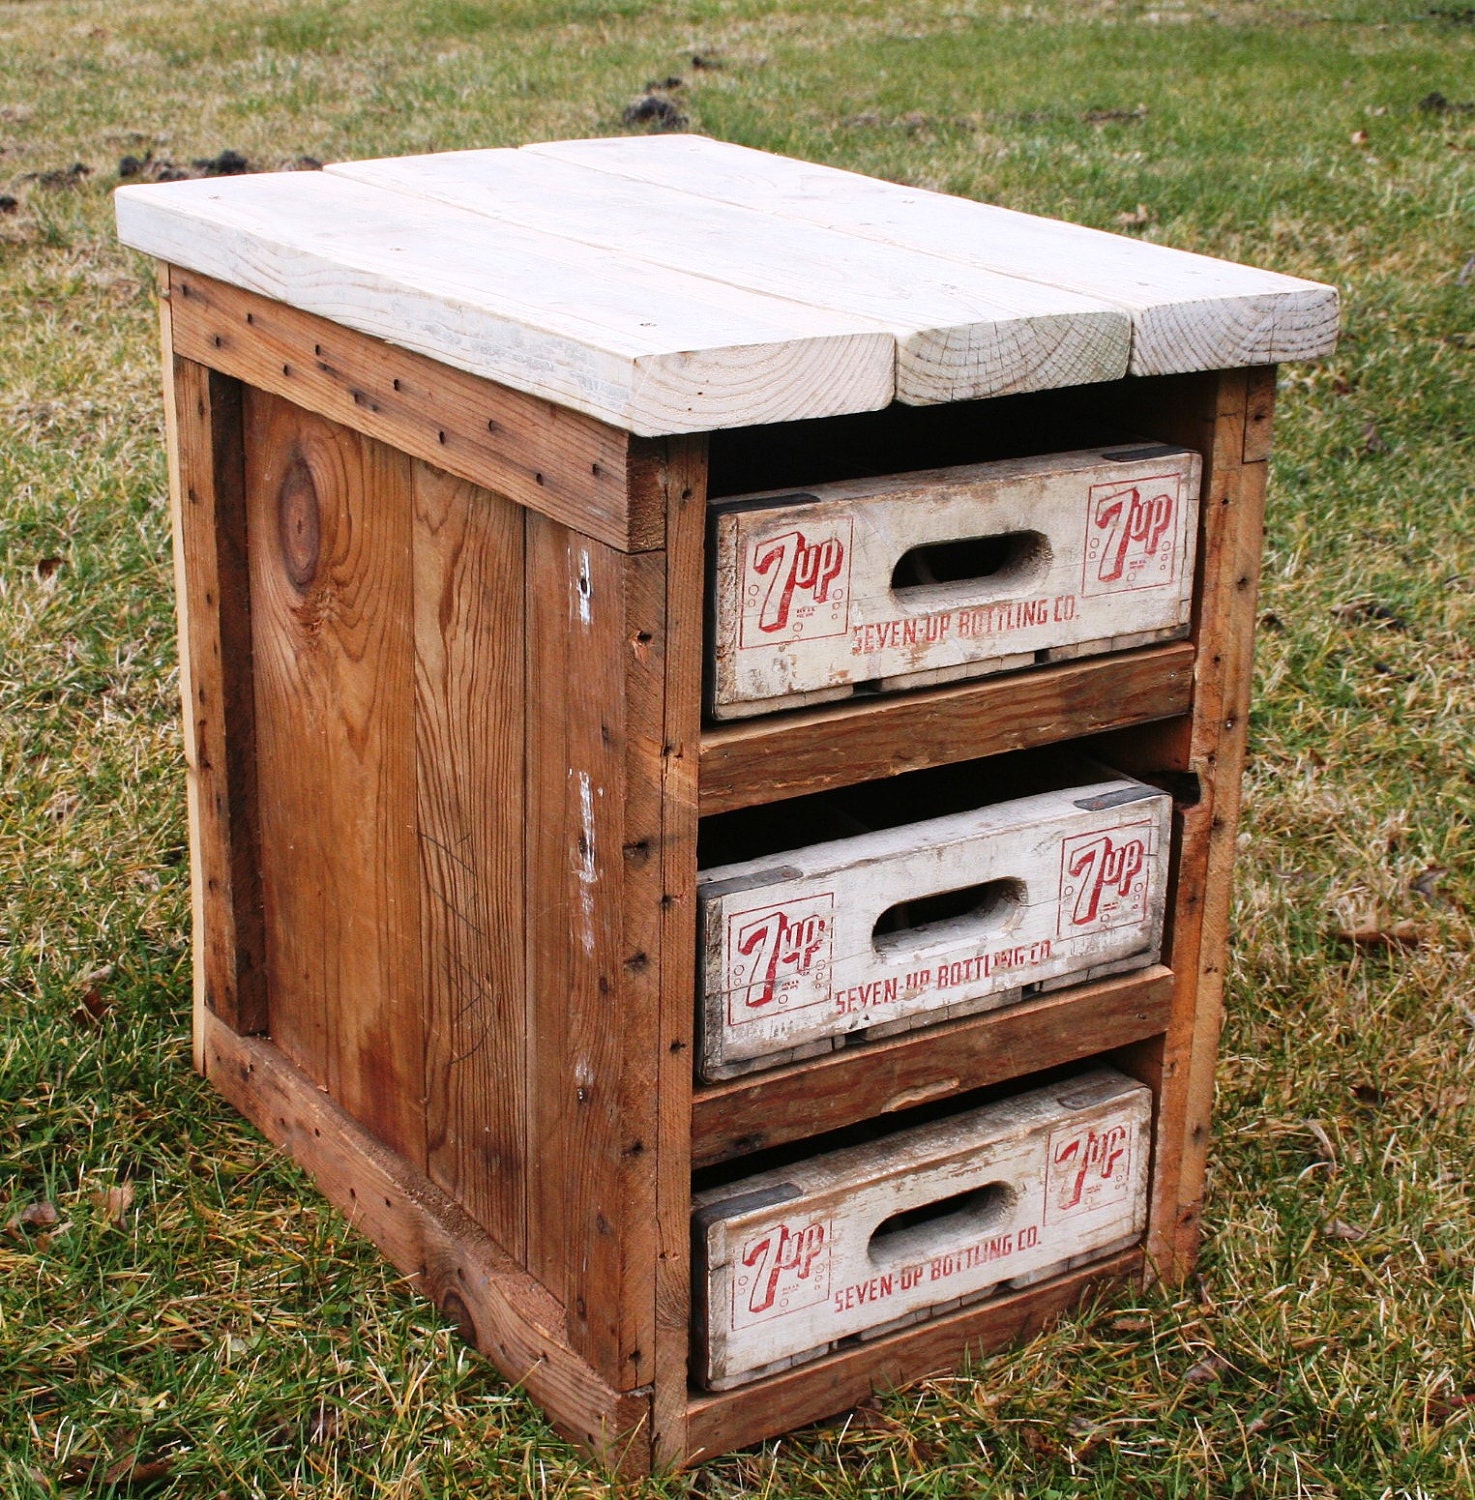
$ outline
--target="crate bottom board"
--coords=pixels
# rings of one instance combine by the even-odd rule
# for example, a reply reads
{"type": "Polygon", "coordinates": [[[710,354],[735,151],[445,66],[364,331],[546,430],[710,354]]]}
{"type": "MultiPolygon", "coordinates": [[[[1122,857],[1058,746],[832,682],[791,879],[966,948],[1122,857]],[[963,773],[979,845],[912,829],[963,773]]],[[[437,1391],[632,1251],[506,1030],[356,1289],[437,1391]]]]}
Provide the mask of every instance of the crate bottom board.
{"type": "Polygon", "coordinates": [[[1104,1262],[1140,1244],[1142,1236],[1138,1234],[1125,1237],[1095,1252],[1075,1256],[1001,1283],[997,1282],[967,1295],[917,1310],[834,1341],[765,1365],[749,1368],[722,1380],[714,1380],[709,1388],[714,1391],[737,1390],[761,1380],[816,1361],[832,1353],[884,1338],[901,1330],[934,1321],[960,1309],[976,1307],[1062,1276],[1072,1271],[1104,1262]]]}
{"type": "Polygon", "coordinates": [[[725,1392],[694,1391],[688,1409],[688,1466],[839,1415],[880,1392],[930,1377],[957,1373],[970,1357],[1028,1340],[1086,1298],[1118,1284],[1141,1283],[1145,1265],[1144,1251],[1136,1246],[1040,1283],[841,1350],[754,1383],[725,1392]]]}
{"type": "Polygon", "coordinates": [[[873,700],[879,696],[1000,677],[1004,678],[1038,667],[1102,656],[1186,640],[1191,629],[1187,622],[1166,627],[1097,638],[1076,643],[856,682],[838,686],[816,688],[769,697],[709,703],[707,712],[714,725],[740,724],[757,717],[828,705],[873,700]]]}

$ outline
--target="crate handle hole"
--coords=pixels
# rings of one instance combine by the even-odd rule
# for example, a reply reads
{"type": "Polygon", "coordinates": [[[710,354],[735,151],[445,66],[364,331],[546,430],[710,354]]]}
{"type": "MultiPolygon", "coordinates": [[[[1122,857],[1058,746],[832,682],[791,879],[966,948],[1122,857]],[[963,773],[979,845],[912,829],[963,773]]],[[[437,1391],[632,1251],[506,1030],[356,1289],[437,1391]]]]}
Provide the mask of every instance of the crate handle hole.
{"type": "Polygon", "coordinates": [[[1017,1199],[1014,1189],[1005,1182],[994,1182],[899,1212],[887,1218],[873,1231],[868,1244],[868,1257],[873,1264],[889,1265],[920,1260],[975,1239],[1006,1218],[1017,1199]]]}
{"type": "Polygon", "coordinates": [[[1028,896],[1023,880],[1005,878],[957,888],[899,902],[885,910],[873,926],[872,944],[880,959],[897,961],[922,952],[976,942],[990,931],[1004,924],[1016,909],[1024,904],[1028,896]]]}
{"type": "Polygon", "coordinates": [[[901,605],[931,608],[945,595],[949,603],[1017,591],[1045,571],[1053,557],[1047,536],[1037,531],[1019,531],[986,536],[960,538],[911,548],[896,562],[891,579],[891,589],[901,605]]]}

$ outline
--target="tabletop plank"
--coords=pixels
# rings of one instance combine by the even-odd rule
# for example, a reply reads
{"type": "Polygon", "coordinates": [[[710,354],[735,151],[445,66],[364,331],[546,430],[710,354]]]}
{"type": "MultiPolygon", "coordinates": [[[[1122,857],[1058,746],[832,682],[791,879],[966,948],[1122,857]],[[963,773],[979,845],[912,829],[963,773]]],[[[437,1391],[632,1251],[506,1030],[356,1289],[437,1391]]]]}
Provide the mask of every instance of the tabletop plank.
{"type": "Polygon", "coordinates": [[[287,173],[123,188],[115,194],[120,239],[136,249],[438,359],[444,363],[556,401],[643,435],[660,435],[874,409],[889,403],[894,392],[895,337],[871,320],[772,297],[600,251],[572,240],[500,222],[490,230],[487,217],[326,174],[287,173]]]}
{"type": "Polygon", "coordinates": [[[819,226],[754,210],[547,156],[516,150],[483,150],[333,165],[327,172],[403,194],[421,197],[604,249],[614,257],[690,273],[732,287],[785,298],[797,305],[868,319],[894,333],[897,346],[896,395],[907,404],[928,404],[1117,379],[1126,372],[1131,320],[1118,308],[1086,295],[932,255],[919,245],[902,247],[845,231],[845,225],[819,226]]]}
{"type": "Polygon", "coordinates": [[[1078,292],[1122,308],[1133,320],[1130,374],[1153,375],[1311,359],[1329,354],[1337,341],[1338,297],[1334,287],[1147,242],[695,136],[673,136],[557,142],[522,148],[530,154],[596,168],[637,182],[816,226],[836,228],[886,244],[1078,292]]]}

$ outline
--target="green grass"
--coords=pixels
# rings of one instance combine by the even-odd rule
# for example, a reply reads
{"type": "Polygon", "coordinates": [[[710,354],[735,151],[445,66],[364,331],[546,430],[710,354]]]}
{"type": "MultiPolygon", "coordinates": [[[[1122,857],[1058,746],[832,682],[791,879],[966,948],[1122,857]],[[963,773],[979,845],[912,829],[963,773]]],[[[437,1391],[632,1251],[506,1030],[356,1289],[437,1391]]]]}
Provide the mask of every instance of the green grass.
{"type": "Polygon", "coordinates": [[[1145,204],[1149,237],[1339,283],[1347,333],[1335,359],[1284,376],[1228,1014],[1201,1277],[1185,1292],[1090,1308],[1027,1347],[648,1492],[718,1496],[1455,1496],[1471,1494],[1475,1359],[1475,923],[1475,386],[1475,181],[1475,111],[1419,109],[1421,99],[1475,102],[1475,19],[1463,6],[1340,0],[1311,5],[962,0],[652,3],[644,0],[60,3],[0,3],[0,189],[20,202],[0,219],[0,1219],[49,1202],[65,1224],[0,1230],[0,1496],[77,1494],[145,1492],[198,1496],[604,1495],[577,1458],[189,1071],[186,860],[160,408],[149,268],[113,242],[108,195],[122,154],[192,160],[235,147],[260,166],[620,131],[620,111],[652,79],[683,75],[682,110],[705,133],[1107,227],[1145,204]],[[1338,929],[1411,922],[1413,947],[1350,951],[1338,929]],[[93,171],[69,188],[30,178],[81,162],[93,171]],[[134,1200],[110,1220],[107,1191],[126,1183],[134,1200]]]}

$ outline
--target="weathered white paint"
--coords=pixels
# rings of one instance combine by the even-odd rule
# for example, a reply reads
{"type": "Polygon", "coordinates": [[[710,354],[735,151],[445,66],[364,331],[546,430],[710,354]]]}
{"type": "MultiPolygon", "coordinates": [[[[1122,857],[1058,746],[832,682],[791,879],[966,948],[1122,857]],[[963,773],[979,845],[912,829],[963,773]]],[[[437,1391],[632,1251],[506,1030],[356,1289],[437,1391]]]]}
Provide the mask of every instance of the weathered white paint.
{"type": "Polygon", "coordinates": [[[1135,445],[920,472],[716,501],[712,599],[712,715],[723,720],[847,696],[859,682],[904,687],[983,675],[1034,662],[1043,653],[1083,655],[1182,635],[1189,625],[1201,460],[1185,449],[1135,445]],[[893,588],[894,569],[912,548],[993,537],[1014,537],[1015,559],[986,577],[903,588],[893,588]]]}
{"type": "Polygon", "coordinates": [[[590,167],[518,150],[487,150],[341,164],[326,170],[405,195],[419,195],[510,223],[556,232],[626,260],[645,262],[871,321],[896,337],[896,398],[913,405],[1116,379],[1127,371],[1130,318],[1117,307],[1075,292],[935,256],[922,246],[901,248],[828,226],[772,217],[679,190],[637,182],[590,167]]]}
{"type": "Polygon", "coordinates": [[[699,1378],[708,1388],[727,1389],[823,1354],[840,1338],[873,1334],[981,1298],[997,1287],[1032,1283],[1130,1244],[1145,1228],[1151,1100],[1149,1089],[1103,1067],[982,1108],[705,1191],[693,1199],[699,1378]],[[877,1233],[892,1217],[941,1204],[962,1194],[977,1195],[909,1227],[877,1233]]]}
{"type": "Polygon", "coordinates": [[[692,137],[585,142],[339,166],[322,173],[286,173],[120,188],[115,197],[120,238],[135,248],[645,435],[697,431],[877,409],[893,399],[920,404],[1087,383],[1119,376],[1256,364],[1326,354],[1336,338],[1336,292],[1328,287],[692,137]]]}
{"type": "Polygon", "coordinates": [[[695,136],[677,135],[656,138],[558,142],[526,147],[527,151],[781,218],[828,228],[1073,291],[1120,307],[1132,320],[1131,374],[1151,375],[1319,358],[1333,352],[1338,332],[1338,295],[1335,287],[1173,248],[695,136]]]}
{"type": "Polygon", "coordinates": [[[707,1078],[729,1077],[833,1047],[858,1029],[903,1029],[1013,1002],[1025,986],[1117,965],[1130,968],[1155,962],[1161,946],[1172,798],[1152,787],[1092,767],[1067,787],[990,803],[987,774],[980,773],[977,808],[704,870],[698,875],[699,925],[703,944],[700,1067],[707,1078]],[[976,886],[996,886],[970,914],[876,935],[879,918],[899,904],[976,886]]]}

